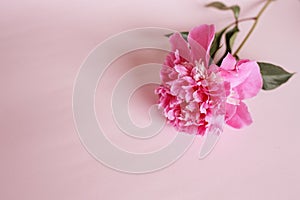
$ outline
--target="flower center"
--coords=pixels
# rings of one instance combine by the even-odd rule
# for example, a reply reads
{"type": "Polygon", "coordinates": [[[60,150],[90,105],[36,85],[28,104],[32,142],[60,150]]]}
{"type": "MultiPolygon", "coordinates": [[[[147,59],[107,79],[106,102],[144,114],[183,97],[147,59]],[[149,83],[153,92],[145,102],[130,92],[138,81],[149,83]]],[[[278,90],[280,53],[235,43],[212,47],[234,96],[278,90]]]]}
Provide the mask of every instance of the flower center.
{"type": "Polygon", "coordinates": [[[194,79],[197,81],[201,79],[205,79],[207,75],[206,67],[204,66],[204,62],[195,61],[195,72],[194,79]]]}

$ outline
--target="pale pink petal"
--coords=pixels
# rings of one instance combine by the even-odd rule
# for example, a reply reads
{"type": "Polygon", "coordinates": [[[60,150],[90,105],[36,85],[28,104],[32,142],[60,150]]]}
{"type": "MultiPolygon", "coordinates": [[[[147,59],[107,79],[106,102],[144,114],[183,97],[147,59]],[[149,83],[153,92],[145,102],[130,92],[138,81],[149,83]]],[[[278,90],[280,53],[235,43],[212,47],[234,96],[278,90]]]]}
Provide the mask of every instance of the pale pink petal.
{"type": "Polygon", "coordinates": [[[207,103],[203,102],[200,107],[200,112],[206,114],[207,113],[206,108],[206,104],[207,103]]]}
{"type": "Polygon", "coordinates": [[[235,114],[230,119],[225,122],[230,126],[234,128],[240,129],[251,124],[252,123],[252,119],[247,107],[243,102],[239,102],[241,103],[237,106],[236,105],[236,110],[235,114]]]}
{"type": "Polygon", "coordinates": [[[182,76],[182,79],[189,83],[191,85],[195,85],[195,81],[192,77],[188,76],[184,76],[183,78],[182,76]]]}
{"type": "Polygon", "coordinates": [[[176,80],[178,76],[178,73],[174,70],[175,69],[168,66],[164,65],[163,65],[160,73],[160,77],[163,83],[164,84],[168,82],[176,80]]]}
{"type": "Polygon", "coordinates": [[[174,114],[174,110],[170,110],[167,114],[168,119],[170,120],[174,120],[175,118],[174,114]]]}
{"type": "Polygon", "coordinates": [[[187,110],[192,112],[196,110],[199,106],[199,104],[195,102],[190,102],[186,107],[187,110]]]}
{"type": "Polygon", "coordinates": [[[178,72],[180,76],[184,76],[188,74],[188,70],[186,69],[187,68],[181,65],[175,65],[174,70],[175,68],[176,72],[178,72]]]}
{"type": "Polygon", "coordinates": [[[189,50],[187,42],[184,39],[180,33],[176,32],[170,38],[171,48],[173,52],[177,52],[175,51],[178,50],[180,56],[185,59],[185,60],[190,61],[190,50],[189,50]]]}
{"type": "Polygon", "coordinates": [[[174,81],[169,83],[170,85],[170,90],[171,94],[175,96],[179,96],[181,91],[182,87],[184,81],[182,79],[178,79],[174,81]]]}
{"type": "Polygon", "coordinates": [[[191,48],[191,54],[194,61],[202,61],[206,64],[209,57],[209,55],[210,47],[214,38],[215,33],[215,29],[214,25],[201,25],[199,26],[194,28],[189,32],[188,39],[189,44],[191,48]]]}
{"type": "Polygon", "coordinates": [[[166,57],[164,62],[163,65],[166,66],[173,68],[175,64],[174,65],[175,58],[176,60],[175,53],[174,52],[170,52],[166,57]]]}

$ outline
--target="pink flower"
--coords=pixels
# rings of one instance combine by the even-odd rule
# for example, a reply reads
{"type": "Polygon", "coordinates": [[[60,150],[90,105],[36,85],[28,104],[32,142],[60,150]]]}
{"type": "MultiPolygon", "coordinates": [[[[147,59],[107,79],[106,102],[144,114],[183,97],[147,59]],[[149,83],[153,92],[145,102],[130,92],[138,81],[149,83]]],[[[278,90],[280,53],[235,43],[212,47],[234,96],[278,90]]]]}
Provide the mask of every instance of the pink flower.
{"type": "Polygon", "coordinates": [[[227,124],[235,128],[241,128],[249,125],[252,123],[252,119],[246,105],[242,100],[256,96],[262,87],[263,82],[258,64],[254,61],[245,60],[241,60],[237,62],[235,58],[229,53],[224,59],[220,67],[221,73],[224,80],[227,85],[226,89],[227,97],[226,110],[226,114],[225,119],[227,124]]]}
{"type": "Polygon", "coordinates": [[[246,106],[242,100],[253,97],[258,93],[262,86],[262,78],[260,74],[259,68],[256,62],[247,60],[241,60],[237,62],[233,56],[229,54],[224,59],[220,68],[213,64],[209,65],[209,58],[210,47],[214,38],[215,33],[215,29],[213,25],[202,25],[192,29],[189,33],[187,43],[179,33],[173,34],[170,38],[172,51],[166,58],[161,70],[161,77],[162,83],[155,91],[159,98],[159,106],[163,111],[168,123],[175,127],[179,131],[194,134],[203,135],[210,126],[222,127],[223,121],[219,120],[219,116],[225,115],[225,120],[227,124],[235,128],[241,128],[252,123],[251,117],[246,106]]]}
{"type": "MultiPolygon", "coordinates": [[[[188,37],[188,44],[179,33],[175,33],[169,38],[172,46],[172,52],[167,56],[164,64],[161,70],[161,77],[162,83],[160,87],[156,89],[156,92],[159,96],[159,107],[163,109],[163,113],[167,119],[168,123],[174,126],[179,131],[194,134],[198,134],[203,135],[213,119],[214,109],[218,107],[220,103],[222,94],[223,82],[220,75],[219,70],[216,66],[212,66],[208,67],[209,51],[215,33],[215,29],[213,25],[201,25],[191,30],[188,37]]],[[[225,93],[222,97],[225,98],[225,93]]]]}

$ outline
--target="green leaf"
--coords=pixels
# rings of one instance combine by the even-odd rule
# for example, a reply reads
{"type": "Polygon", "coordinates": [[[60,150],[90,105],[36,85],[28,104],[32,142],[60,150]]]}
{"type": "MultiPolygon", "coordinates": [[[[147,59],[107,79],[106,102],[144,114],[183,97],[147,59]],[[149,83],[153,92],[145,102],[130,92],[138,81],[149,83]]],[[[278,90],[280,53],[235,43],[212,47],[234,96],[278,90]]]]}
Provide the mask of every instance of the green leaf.
{"type": "Polygon", "coordinates": [[[232,6],[230,7],[234,14],[235,19],[238,20],[238,19],[240,12],[240,7],[237,5],[232,6]]]}
{"type": "Polygon", "coordinates": [[[180,32],[180,33],[185,40],[187,41],[188,36],[189,32],[180,32]]]}
{"type": "MultiPolygon", "coordinates": [[[[187,39],[189,32],[185,31],[181,32],[180,33],[185,40],[187,41],[187,39]]],[[[168,37],[172,36],[174,33],[169,33],[171,34],[167,34],[164,36],[168,37]]]]}
{"type": "Polygon", "coordinates": [[[216,1],[211,3],[210,3],[205,6],[207,7],[211,7],[221,10],[232,10],[233,13],[236,20],[238,19],[240,12],[240,7],[238,5],[228,6],[227,6],[221,2],[216,1]]]}
{"type": "Polygon", "coordinates": [[[236,24],[236,26],[228,31],[225,35],[226,49],[223,55],[219,61],[217,63],[218,66],[220,66],[223,60],[227,55],[228,53],[232,53],[232,48],[238,32],[239,32],[238,26],[236,24]]]}
{"type": "Polygon", "coordinates": [[[227,32],[225,36],[226,42],[226,51],[231,53],[232,52],[232,48],[238,32],[239,32],[239,30],[237,26],[236,24],[236,26],[227,32]]]}
{"type": "Polygon", "coordinates": [[[221,40],[223,35],[227,29],[227,28],[224,29],[216,33],[213,41],[211,46],[210,53],[211,59],[214,59],[215,55],[220,48],[221,48],[220,46],[221,40]]]}
{"type": "Polygon", "coordinates": [[[212,7],[216,8],[220,10],[228,10],[228,7],[224,4],[222,2],[214,1],[216,2],[212,2],[206,5],[206,7],[212,7]]]}
{"type": "Polygon", "coordinates": [[[259,68],[260,66],[260,70],[263,80],[263,87],[262,89],[266,90],[270,90],[274,89],[278,87],[289,80],[294,74],[295,73],[290,73],[286,71],[281,67],[269,63],[259,62],[258,61],[259,68]]]}

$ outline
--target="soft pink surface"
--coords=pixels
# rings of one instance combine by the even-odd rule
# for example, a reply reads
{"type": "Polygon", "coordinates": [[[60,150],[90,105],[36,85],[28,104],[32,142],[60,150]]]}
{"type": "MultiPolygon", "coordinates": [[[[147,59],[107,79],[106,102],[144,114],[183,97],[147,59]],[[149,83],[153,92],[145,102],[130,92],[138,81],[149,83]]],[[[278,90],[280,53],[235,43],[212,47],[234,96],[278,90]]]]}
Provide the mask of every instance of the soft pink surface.
{"type": "MultiPolygon", "coordinates": [[[[204,160],[197,159],[202,138],[198,139],[183,157],[170,167],[158,172],[144,175],[133,175],[116,172],[102,165],[90,156],[81,144],[75,129],[72,114],[72,90],[77,71],[84,59],[95,46],[109,36],[127,29],[146,26],[157,26],[185,30],[202,23],[216,23],[218,29],[229,21],[232,13],[224,14],[217,11],[203,8],[203,4],[208,1],[138,0],[82,1],[43,1],[31,0],[27,1],[2,1],[0,8],[0,89],[1,93],[0,108],[0,199],[70,199],[74,200],[81,199],[182,199],[187,200],[204,199],[208,200],[219,199],[284,199],[295,200],[300,198],[300,131],[299,124],[300,80],[297,73],[289,83],[274,91],[261,93],[248,103],[254,122],[251,126],[239,131],[227,128],[212,154],[204,160]]],[[[275,1],[264,15],[255,32],[241,53],[241,57],[275,62],[295,72],[299,71],[300,2],[296,0],[275,1]]],[[[256,13],[259,0],[253,1],[241,1],[245,16],[251,16],[256,13]]],[[[250,24],[244,24],[243,28],[248,28],[250,24]]],[[[227,0],[232,3],[237,1],[227,0]]]]}

